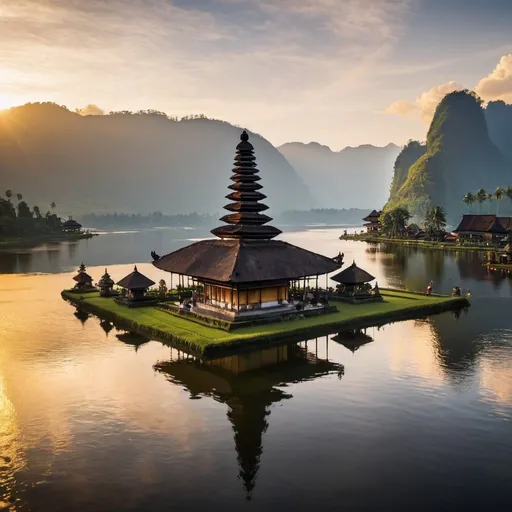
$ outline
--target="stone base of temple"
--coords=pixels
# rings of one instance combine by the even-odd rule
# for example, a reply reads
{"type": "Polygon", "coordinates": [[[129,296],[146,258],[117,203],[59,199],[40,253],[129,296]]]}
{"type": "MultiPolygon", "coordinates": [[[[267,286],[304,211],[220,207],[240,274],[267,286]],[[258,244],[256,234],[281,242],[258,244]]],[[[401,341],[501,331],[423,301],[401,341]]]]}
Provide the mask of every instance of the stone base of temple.
{"type": "Polygon", "coordinates": [[[188,319],[215,326],[227,330],[250,326],[283,321],[296,318],[314,316],[338,311],[337,306],[321,305],[308,305],[303,309],[297,310],[295,306],[288,303],[265,308],[240,311],[236,311],[219,308],[209,305],[199,304],[189,309],[183,308],[175,304],[159,304],[158,308],[173,314],[187,317],[188,319]]]}
{"type": "Polygon", "coordinates": [[[339,301],[352,304],[364,304],[372,302],[381,302],[384,298],[380,295],[343,295],[339,294],[337,295],[333,295],[334,299],[339,301]]]}

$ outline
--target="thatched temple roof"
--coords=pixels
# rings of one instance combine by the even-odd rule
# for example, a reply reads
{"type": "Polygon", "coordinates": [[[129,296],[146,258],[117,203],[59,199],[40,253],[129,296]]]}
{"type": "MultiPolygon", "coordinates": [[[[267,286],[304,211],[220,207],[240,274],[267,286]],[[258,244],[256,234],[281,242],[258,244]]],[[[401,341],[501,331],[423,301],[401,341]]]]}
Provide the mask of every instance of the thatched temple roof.
{"type": "Polygon", "coordinates": [[[72,278],[78,283],[88,283],[92,282],[92,277],[84,271],[82,271],[72,278]]]}
{"type": "Polygon", "coordinates": [[[130,290],[146,289],[155,284],[156,283],[142,274],[137,270],[137,266],[135,266],[134,271],[119,281],[117,285],[130,290]]]}
{"type": "Polygon", "coordinates": [[[332,259],[301,248],[282,241],[268,240],[264,241],[250,240],[204,240],[185,247],[167,255],[153,262],[156,267],[166,271],[198,278],[222,282],[243,283],[258,281],[291,280],[309,276],[325,274],[337,270],[340,266],[332,259]]]}
{"type": "Polygon", "coordinates": [[[365,283],[371,281],[375,279],[371,274],[360,268],[354,263],[349,267],[332,277],[331,279],[339,283],[346,285],[356,285],[365,283]]]}
{"type": "Polygon", "coordinates": [[[507,234],[512,228],[512,218],[508,217],[497,217],[494,215],[483,215],[465,214],[462,219],[458,227],[453,231],[456,233],[478,233],[501,234],[507,234]]]}

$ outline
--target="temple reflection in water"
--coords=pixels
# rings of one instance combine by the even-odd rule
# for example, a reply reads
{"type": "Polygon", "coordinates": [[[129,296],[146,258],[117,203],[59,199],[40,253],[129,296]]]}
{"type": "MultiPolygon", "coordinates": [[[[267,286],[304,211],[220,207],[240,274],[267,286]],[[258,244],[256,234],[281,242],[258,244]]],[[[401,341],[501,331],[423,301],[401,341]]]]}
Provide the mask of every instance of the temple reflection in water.
{"type": "Polygon", "coordinates": [[[288,384],[311,380],[334,373],[343,374],[344,366],[328,360],[328,338],[324,337],[320,339],[288,344],[211,360],[199,360],[182,352],[171,349],[171,360],[155,364],[155,369],[165,374],[169,381],[184,387],[193,398],[204,396],[210,397],[229,406],[227,416],[233,428],[239,471],[247,499],[251,500],[251,494],[254,488],[263,450],[262,437],[268,426],[267,417],[273,404],[293,397],[279,387],[288,384]],[[324,354],[322,358],[318,356],[319,347],[324,354]]]}

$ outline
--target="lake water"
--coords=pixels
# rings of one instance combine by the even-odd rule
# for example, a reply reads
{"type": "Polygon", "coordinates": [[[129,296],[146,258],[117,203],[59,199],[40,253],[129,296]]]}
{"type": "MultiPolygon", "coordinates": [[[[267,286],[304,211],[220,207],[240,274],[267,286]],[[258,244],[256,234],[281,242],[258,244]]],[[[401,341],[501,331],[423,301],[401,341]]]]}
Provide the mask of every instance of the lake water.
{"type": "Polygon", "coordinates": [[[137,263],[140,270],[155,280],[169,277],[148,264],[151,249],[162,255],[206,234],[192,230],[153,230],[107,234],[75,243],[0,253],[0,509],[57,511],[148,510],[505,510],[510,508],[512,477],[512,278],[483,269],[479,255],[368,246],[364,243],[339,241],[340,228],[285,232],[283,239],[330,256],[344,251],[346,264],[354,261],[377,277],[379,285],[423,290],[431,279],[436,292],[449,293],[455,284],[472,291],[472,307],[457,314],[451,313],[369,329],[356,338],[363,344],[354,352],[350,334],[345,333],[204,363],[159,342],[131,338],[94,317],[75,316],[75,309],[60,298],[60,290],[72,284],[72,274],[82,260],[96,280],[107,266],[114,279],[121,279],[137,263]]]}

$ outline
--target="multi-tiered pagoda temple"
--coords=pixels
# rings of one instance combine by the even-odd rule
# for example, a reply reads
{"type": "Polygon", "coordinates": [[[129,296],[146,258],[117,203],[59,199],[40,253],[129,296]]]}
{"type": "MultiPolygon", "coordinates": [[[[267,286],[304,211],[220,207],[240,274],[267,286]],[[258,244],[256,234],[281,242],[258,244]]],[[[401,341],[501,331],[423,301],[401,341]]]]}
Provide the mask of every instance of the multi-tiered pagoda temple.
{"type": "Polygon", "coordinates": [[[226,196],[231,202],[224,207],[229,213],[220,219],[227,223],[211,231],[218,239],[200,241],[157,259],[153,263],[157,268],[194,279],[204,291],[193,302],[193,311],[233,321],[246,317],[279,316],[295,308],[288,301],[291,281],[324,275],[338,269],[339,265],[332,259],[281,241],[273,240],[282,231],[268,224],[272,219],[263,213],[269,207],[260,202],[267,197],[261,192],[260,178],[253,147],[245,130],[237,147],[232,178],[233,184],[228,187],[232,191],[226,196]]]}

